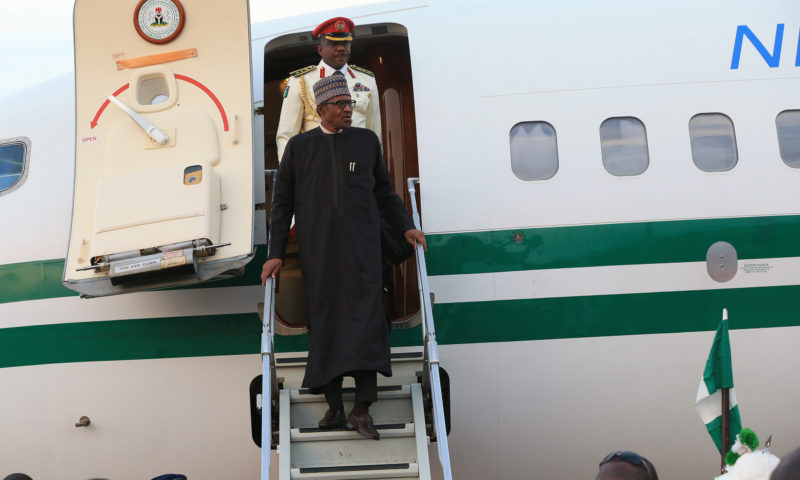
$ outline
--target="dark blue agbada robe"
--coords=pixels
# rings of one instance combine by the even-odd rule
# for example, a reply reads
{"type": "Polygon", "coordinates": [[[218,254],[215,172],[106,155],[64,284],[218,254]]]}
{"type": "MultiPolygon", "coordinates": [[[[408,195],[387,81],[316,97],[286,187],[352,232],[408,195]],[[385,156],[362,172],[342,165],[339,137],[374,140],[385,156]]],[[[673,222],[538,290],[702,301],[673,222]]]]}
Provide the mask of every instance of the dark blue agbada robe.
{"type": "Polygon", "coordinates": [[[382,157],[380,144],[376,135],[370,130],[353,127],[336,134],[327,134],[317,128],[293,137],[287,144],[278,173],[270,222],[269,258],[283,258],[293,214],[301,267],[308,299],[310,349],[303,387],[318,389],[338,375],[355,370],[375,370],[387,376],[391,375],[389,325],[384,313],[382,299],[382,266],[380,232],[380,217],[391,223],[394,231],[405,231],[414,227],[400,199],[394,191],[382,157]]]}

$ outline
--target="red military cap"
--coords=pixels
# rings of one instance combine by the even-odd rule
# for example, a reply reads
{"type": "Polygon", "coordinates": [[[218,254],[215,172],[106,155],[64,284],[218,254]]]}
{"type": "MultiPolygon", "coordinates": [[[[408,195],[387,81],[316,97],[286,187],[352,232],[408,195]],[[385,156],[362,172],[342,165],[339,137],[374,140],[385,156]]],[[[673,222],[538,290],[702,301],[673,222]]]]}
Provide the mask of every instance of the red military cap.
{"type": "Polygon", "coordinates": [[[342,17],[335,17],[323,22],[314,29],[312,33],[313,37],[318,37],[322,36],[331,41],[352,41],[354,28],[354,22],[348,18],[342,17]]]}

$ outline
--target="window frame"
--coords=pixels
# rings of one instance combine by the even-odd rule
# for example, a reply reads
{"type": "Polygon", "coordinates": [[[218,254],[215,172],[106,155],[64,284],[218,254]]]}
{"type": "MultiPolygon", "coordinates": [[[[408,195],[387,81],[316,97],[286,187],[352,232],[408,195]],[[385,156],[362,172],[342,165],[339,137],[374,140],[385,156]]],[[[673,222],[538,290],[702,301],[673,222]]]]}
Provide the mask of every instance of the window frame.
{"type": "Polygon", "coordinates": [[[30,168],[30,162],[31,140],[27,137],[12,137],[0,140],[0,148],[15,145],[22,145],[24,150],[23,163],[23,170],[18,180],[6,189],[0,191],[0,197],[11,193],[19,189],[25,182],[28,176],[30,168]]]}
{"type": "Polygon", "coordinates": [[[527,120],[515,123],[508,131],[509,139],[509,165],[514,176],[518,179],[525,182],[538,182],[550,180],[555,177],[560,169],[560,158],[558,148],[558,134],[554,126],[549,122],[542,120],[527,120]],[[512,139],[511,135],[515,128],[524,124],[544,124],[552,130],[553,135],[555,158],[555,168],[552,174],[545,178],[535,178],[529,179],[520,177],[514,167],[512,147],[512,139]]]}
{"type": "Polygon", "coordinates": [[[624,116],[617,116],[609,117],[603,120],[598,128],[598,132],[600,143],[601,162],[607,173],[615,177],[623,178],[626,177],[637,177],[646,173],[650,166],[649,142],[647,134],[647,128],[643,121],[639,118],[631,115],[626,115],[624,116]],[[603,146],[603,125],[612,120],[632,120],[636,122],[641,126],[644,139],[644,148],[646,156],[646,161],[643,169],[637,173],[618,174],[611,171],[606,163],[606,155],[603,146]]]}
{"type": "Polygon", "coordinates": [[[689,141],[690,153],[693,163],[698,170],[705,173],[718,174],[733,171],[738,165],[739,159],[738,144],[735,124],[732,118],[727,114],[720,112],[701,112],[691,116],[687,123],[687,127],[689,135],[689,141]],[[730,125],[733,143],[734,163],[728,168],[721,170],[708,170],[703,168],[698,164],[694,154],[695,150],[692,141],[692,129],[691,125],[693,120],[698,117],[705,115],[718,115],[727,119],[730,125]]]}
{"type": "Polygon", "coordinates": [[[778,120],[780,116],[786,113],[795,113],[800,115],[800,109],[787,109],[778,113],[775,118],[776,136],[778,144],[779,154],[782,161],[786,166],[795,170],[800,169],[800,160],[797,165],[793,165],[788,162],[784,156],[784,152],[782,146],[780,131],[778,124],[778,120]]]}

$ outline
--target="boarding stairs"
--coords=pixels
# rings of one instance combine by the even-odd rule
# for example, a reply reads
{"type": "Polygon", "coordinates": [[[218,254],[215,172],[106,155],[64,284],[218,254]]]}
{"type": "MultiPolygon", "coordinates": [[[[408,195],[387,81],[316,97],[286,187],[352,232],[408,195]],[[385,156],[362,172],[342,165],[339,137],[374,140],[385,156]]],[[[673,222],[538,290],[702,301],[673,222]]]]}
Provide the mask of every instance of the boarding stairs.
{"type": "MultiPolygon", "coordinates": [[[[428,460],[428,446],[421,380],[416,373],[422,371],[424,361],[422,351],[395,351],[392,355],[393,376],[386,378],[379,376],[378,401],[369,409],[381,436],[380,442],[364,438],[346,428],[322,430],[316,426],[328,407],[323,395],[314,395],[299,387],[305,368],[305,357],[276,356],[276,371],[283,384],[279,394],[279,441],[278,452],[280,480],[299,479],[376,479],[381,478],[430,479],[428,460]]],[[[352,408],[353,389],[352,379],[346,378],[344,386],[345,413],[352,408]]]]}
{"type": "MultiPolygon", "coordinates": [[[[300,387],[305,369],[306,357],[302,353],[276,354],[273,347],[275,308],[275,285],[271,278],[266,284],[262,341],[262,380],[261,409],[262,480],[270,480],[270,445],[277,443],[279,480],[320,479],[431,479],[428,445],[433,439],[437,444],[443,480],[452,480],[444,412],[444,401],[440,382],[439,359],[423,247],[419,245],[416,254],[424,343],[423,347],[392,349],[392,377],[378,376],[378,401],[369,408],[381,437],[380,441],[364,438],[345,428],[322,430],[317,425],[327,409],[324,395],[314,395],[300,387]]],[[[346,413],[352,408],[354,389],[351,377],[344,377],[344,407],[346,413]]],[[[420,220],[416,205],[415,186],[419,179],[409,179],[408,186],[411,193],[414,222],[420,229],[420,220]]],[[[275,171],[267,171],[274,183],[275,171]]]]}

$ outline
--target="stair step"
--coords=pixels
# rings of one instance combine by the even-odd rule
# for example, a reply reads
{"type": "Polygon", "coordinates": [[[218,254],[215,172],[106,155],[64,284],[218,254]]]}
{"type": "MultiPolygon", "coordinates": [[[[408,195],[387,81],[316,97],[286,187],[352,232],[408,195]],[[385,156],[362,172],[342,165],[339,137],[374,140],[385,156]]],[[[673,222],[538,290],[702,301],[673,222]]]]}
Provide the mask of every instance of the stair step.
{"type": "MultiPolygon", "coordinates": [[[[424,369],[422,351],[409,350],[404,346],[404,351],[392,353],[392,370],[393,376],[389,377],[378,375],[378,385],[392,385],[417,382],[416,374],[424,369]]],[[[292,389],[300,388],[305,372],[307,357],[302,353],[284,353],[276,355],[276,373],[282,380],[283,388],[292,389]]],[[[353,386],[353,378],[344,376],[344,387],[353,386]]]]}
{"type": "MultiPolygon", "coordinates": [[[[319,441],[350,440],[364,439],[354,431],[344,427],[333,429],[321,429],[317,427],[304,427],[291,429],[291,442],[319,441]]],[[[415,435],[415,427],[413,423],[404,424],[399,423],[397,424],[375,424],[375,428],[379,431],[382,439],[404,437],[410,437],[415,435]]]]}
{"type": "MultiPolygon", "coordinates": [[[[308,389],[300,388],[307,359],[304,354],[283,354],[276,359],[279,376],[282,382],[280,394],[280,445],[278,450],[280,479],[358,480],[403,479],[430,480],[427,437],[421,385],[416,374],[423,369],[423,356],[421,352],[407,348],[392,355],[393,377],[378,376],[378,401],[370,405],[370,413],[381,436],[380,442],[368,439],[345,427],[325,430],[318,428],[318,423],[329,407],[323,394],[312,395],[308,389]]],[[[347,413],[352,408],[355,395],[352,378],[345,377],[343,388],[344,409],[347,413]]]]}
{"type": "Polygon", "coordinates": [[[348,480],[360,479],[367,480],[372,479],[395,478],[419,478],[419,469],[417,463],[383,463],[385,464],[357,465],[343,465],[319,467],[299,468],[293,468],[291,471],[291,479],[325,479],[348,480]]]}
{"type": "MultiPolygon", "coordinates": [[[[292,366],[298,366],[300,365],[305,366],[307,362],[307,356],[298,355],[296,356],[280,356],[275,359],[276,367],[278,368],[292,366]]],[[[395,352],[391,354],[391,363],[399,362],[423,361],[423,352],[419,351],[412,351],[410,352],[395,352]]]]}
{"type": "MultiPolygon", "coordinates": [[[[409,385],[386,385],[382,386],[378,386],[378,400],[396,398],[410,398],[411,394],[411,390],[409,385]]],[[[310,393],[308,389],[300,389],[298,390],[291,390],[290,397],[292,403],[309,402],[325,402],[325,397],[321,394],[315,395],[310,393]]],[[[342,389],[344,400],[353,400],[355,393],[355,388],[351,387],[347,387],[342,389]]]]}
{"type": "MultiPolygon", "coordinates": [[[[413,408],[409,399],[401,398],[391,398],[378,401],[370,406],[370,412],[376,424],[403,424],[413,422],[413,408]]],[[[323,417],[329,406],[323,401],[318,402],[299,402],[290,405],[290,428],[317,427],[319,421],[323,417]]],[[[349,412],[353,405],[353,401],[346,401],[344,405],[344,412],[349,412]]]]}
{"type": "Polygon", "coordinates": [[[299,468],[372,464],[418,463],[417,452],[416,436],[383,437],[378,441],[361,437],[357,435],[350,435],[348,439],[343,439],[328,441],[317,441],[291,442],[291,468],[299,468]]]}
{"type": "MultiPolygon", "coordinates": [[[[423,363],[410,363],[394,364],[392,367],[392,376],[388,377],[378,374],[377,379],[378,386],[394,385],[412,383],[419,383],[417,373],[421,372],[424,368],[423,363]]],[[[283,387],[290,389],[297,389],[301,388],[302,381],[305,374],[305,365],[300,366],[280,367],[277,371],[277,375],[282,379],[283,387]]],[[[352,377],[344,376],[343,387],[354,387],[354,382],[352,377]]]]}

